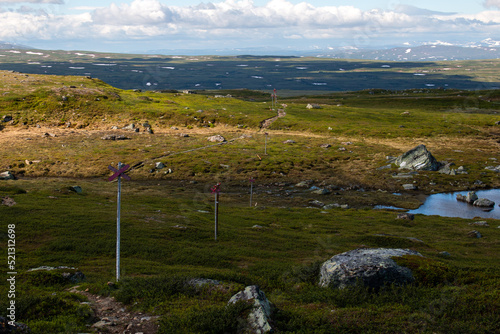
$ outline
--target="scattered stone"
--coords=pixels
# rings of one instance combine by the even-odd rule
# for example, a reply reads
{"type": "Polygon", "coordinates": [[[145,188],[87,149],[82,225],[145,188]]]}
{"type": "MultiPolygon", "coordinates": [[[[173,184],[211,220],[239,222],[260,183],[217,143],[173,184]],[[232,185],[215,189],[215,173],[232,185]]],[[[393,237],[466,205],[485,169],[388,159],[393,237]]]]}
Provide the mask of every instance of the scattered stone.
{"type": "Polygon", "coordinates": [[[415,280],[410,269],[396,264],[392,257],[400,257],[406,255],[416,255],[421,256],[421,254],[415,251],[407,249],[393,249],[378,248],[374,249],[358,249],[336,255],[322,264],[320,271],[320,280],[319,285],[323,287],[345,288],[360,283],[367,287],[376,289],[389,284],[395,284],[400,285],[410,283],[415,280]]]}
{"type": "Polygon", "coordinates": [[[405,190],[416,190],[419,188],[416,185],[412,184],[403,184],[404,191],[405,190]]]}
{"type": "Polygon", "coordinates": [[[341,206],[341,205],[337,203],[332,203],[334,204],[330,204],[323,206],[323,209],[327,210],[335,208],[340,208],[341,206]]]}
{"type": "Polygon", "coordinates": [[[189,134],[181,133],[180,132],[179,137],[189,137],[189,134]]]}
{"type": "Polygon", "coordinates": [[[314,104],[307,104],[306,108],[309,109],[321,109],[321,106],[318,104],[312,103],[314,104]]]}
{"type": "Polygon", "coordinates": [[[491,170],[489,171],[498,172],[496,173],[500,172],[500,165],[496,166],[488,166],[484,168],[487,170],[491,170]]]}
{"type": "Polygon", "coordinates": [[[201,278],[194,278],[187,281],[187,284],[196,287],[201,287],[204,285],[220,285],[223,283],[217,280],[201,278]]]}
{"type": "Polygon", "coordinates": [[[321,144],[320,147],[323,148],[329,148],[333,145],[327,144],[321,144]]]}
{"type": "Polygon", "coordinates": [[[174,225],[176,226],[172,226],[172,228],[180,230],[187,230],[187,227],[186,226],[178,225],[174,225]]]}
{"type": "Polygon", "coordinates": [[[2,202],[1,204],[5,206],[11,207],[17,204],[13,199],[7,196],[2,198],[2,202]]]}
{"type": "Polygon", "coordinates": [[[125,140],[132,139],[124,135],[107,135],[100,138],[103,140],[125,140]]]}
{"type": "Polygon", "coordinates": [[[339,208],[345,209],[349,209],[349,205],[347,204],[343,204],[339,206],[341,207],[339,208]]]}
{"type": "Polygon", "coordinates": [[[213,142],[225,142],[226,140],[223,136],[219,135],[213,135],[215,136],[211,136],[207,138],[208,141],[213,142]]]}
{"type": "Polygon", "coordinates": [[[52,133],[44,133],[43,136],[44,137],[46,138],[51,137],[57,137],[57,135],[52,133]]]}
{"type": "Polygon", "coordinates": [[[410,220],[414,220],[414,215],[409,213],[401,213],[397,215],[396,219],[410,220]]]}
{"type": "Polygon", "coordinates": [[[324,195],[330,194],[331,192],[330,190],[326,188],[321,188],[323,189],[319,189],[312,191],[313,194],[324,195]]]}
{"type": "Polygon", "coordinates": [[[495,204],[496,203],[488,199],[483,198],[479,198],[473,202],[473,205],[479,207],[486,207],[484,208],[494,207],[495,204]]]}
{"type": "Polygon", "coordinates": [[[135,131],[136,127],[134,123],[132,123],[122,128],[124,130],[131,130],[135,131]]]}
{"type": "Polygon", "coordinates": [[[72,186],[68,188],[70,189],[69,190],[74,192],[78,194],[82,194],[83,192],[82,188],[79,186],[72,186]]]}
{"type": "Polygon", "coordinates": [[[293,140],[289,140],[291,139],[287,140],[286,140],[281,143],[288,144],[292,144],[297,143],[293,140]]]}
{"type": "Polygon", "coordinates": [[[41,267],[33,268],[29,269],[28,272],[39,271],[52,271],[57,270],[61,271],[61,277],[71,282],[76,283],[83,282],[81,281],[85,280],[85,276],[80,270],[79,272],[77,268],[65,266],[52,267],[50,266],[39,266],[41,267]]]}
{"type": "Polygon", "coordinates": [[[476,230],[471,230],[473,231],[468,232],[467,236],[471,238],[482,238],[482,236],[480,232],[476,230]]]}
{"type": "Polygon", "coordinates": [[[468,224],[474,226],[489,227],[489,224],[485,221],[475,221],[477,222],[472,222],[468,224]]]}
{"type": "Polygon", "coordinates": [[[339,147],[338,150],[341,151],[346,151],[346,148],[344,147],[339,147]]]}
{"type": "Polygon", "coordinates": [[[243,290],[232,296],[228,303],[229,304],[233,304],[239,301],[248,301],[253,304],[253,308],[245,319],[239,324],[238,333],[267,333],[273,330],[270,324],[273,307],[272,305],[266,297],[264,292],[260,290],[258,286],[252,285],[253,286],[248,286],[243,290]]]}
{"type": "Polygon", "coordinates": [[[9,171],[5,171],[5,172],[0,173],[0,180],[14,180],[15,178],[13,174],[9,171]]]}
{"type": "Polygon", "coordinates": [[[263,229],[263,226],[259,225],[255,224],[257,225],[253,225],[252,228],[255,229],[263,229]]]}
{"type": "Polygon", "coordinates": [[[302,181],[296,184],[295,187],[302,188],[308,188],[312,185],[314,181],[312,180],[304,180],[306,181],[302,181]]]}
{"type": "Polygon", "coordinates": [[[2,122],[9,122],[13,120],[13,117],[9,115],[4,115],[2,118],[2,122]]]}
{"type": "Polygon", "coordinates": [[[175,130],[179,130],[180,129],[174,126],[173,126],[169,129],[175,130]]]}
{"type": "Polygon", "coordinates": [[[436,171],[440,168],[440,164],[432,155],[427,149],[425,145],[421,144],[409,151],[408,151],[401,155],[396,159],[395,164],[399,166],[400,169],[408,169],[423,170],[436,171]]]}
{"type": "Polygon", "coordinates": [[[439,253],[440,256],[445,257],[450,257],[451,255],[450,253],[446,251],[443,251],[439,253]]]}
{"type": "Polygon", "coordinates": [[[321,208],[325,206],[325,204],[317,200],[311,200],[308,202],[309,206],[317,207],[321,208]]]}
{"type": "Polygon", "coordinates": [[[156,162],[155,164],[155,168],[158,169],[162,169],[166,167],[164,163],[162,162],[156,162]]]}

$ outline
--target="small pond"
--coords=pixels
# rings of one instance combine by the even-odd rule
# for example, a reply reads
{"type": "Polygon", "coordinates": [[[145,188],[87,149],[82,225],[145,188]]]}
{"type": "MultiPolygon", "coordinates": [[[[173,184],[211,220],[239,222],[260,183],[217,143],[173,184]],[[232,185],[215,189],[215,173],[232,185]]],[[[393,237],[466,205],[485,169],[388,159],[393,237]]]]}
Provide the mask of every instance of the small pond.
{"type": "Polygon", "coordinates": [[[456,196],[458,194],[466,195],[468,191],[464,191],[451,193],[442,193],[430,195],[423,204],[418,209],[407,211],[413,214],[436,215],[448,217],[455,217],[471,219],[475,217],[500,219],[500,189],[491,189],[489,190],[484,190],[476,191],[477,196],[480,198],[486,198],[496,203],[492,211],[486,211],[482,209],[463,202],[457,201],[456,196]]]}

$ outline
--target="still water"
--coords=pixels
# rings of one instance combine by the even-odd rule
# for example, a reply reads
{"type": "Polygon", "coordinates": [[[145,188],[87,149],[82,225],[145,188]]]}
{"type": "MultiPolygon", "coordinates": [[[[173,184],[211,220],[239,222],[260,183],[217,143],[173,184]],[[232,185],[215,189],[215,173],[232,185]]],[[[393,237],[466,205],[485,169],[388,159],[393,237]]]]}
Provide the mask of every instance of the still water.
{"type": "Polygon", "coordinates": [[[458,194],[466,195],[467,191],[456,192],[452,193],[442,193],[431,195],[427,198],[423,205],[417,209],[408,211],[408,212],[413,214],[436,215],[448,217],[457,217],[470,219],[476,217],[500,219],[500,189],[492,189],[486,190],[476,191],[478,198],[486,198],[495,202],[494,209],[488,212],[482,209],[463,202],[457,201],[455,196],[458,194]]]}

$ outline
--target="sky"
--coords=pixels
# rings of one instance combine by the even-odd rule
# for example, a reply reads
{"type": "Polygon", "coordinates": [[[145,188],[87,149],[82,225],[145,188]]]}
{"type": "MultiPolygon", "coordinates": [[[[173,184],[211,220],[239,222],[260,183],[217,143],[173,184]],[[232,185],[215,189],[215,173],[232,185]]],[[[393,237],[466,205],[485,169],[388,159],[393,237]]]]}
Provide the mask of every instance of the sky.
{"type": "Polygon", "coordinates": [[[474,0],[470,1],[444,0],[395,1],[391,0],[336,1],[318,0],[130,0],[0,0],[0,41],[24,45],[45,50],[73,50],[129,53],[183,49],[193,50],[216,49],[225,50],[255,48],[293,50],[312,50],[344,47],[373,48],[436,43],[466,44],[489,39],[500,42],[500,0],[474,0]]]}

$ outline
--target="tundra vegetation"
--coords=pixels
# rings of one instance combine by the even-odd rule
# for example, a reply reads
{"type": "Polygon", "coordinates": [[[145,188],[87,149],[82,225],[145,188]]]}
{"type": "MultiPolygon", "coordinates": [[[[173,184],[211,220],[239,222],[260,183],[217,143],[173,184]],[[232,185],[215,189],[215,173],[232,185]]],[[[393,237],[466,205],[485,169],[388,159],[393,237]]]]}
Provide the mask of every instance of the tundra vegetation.
{"type": "MultiPolygon", "coordinates": [[[[249,90],[207,91],[191,94],[173,91],[144,91],[122,90],[90,77],[36,75],[2,71],[0,85],[0,168],[11,172],[18,179],[0,181],[0,196],[13,198],[17,205],[0,207],[2,251],[6,255],[7,224],[16,225],[16,320],[27,324],[34,333],[72,333],[92,331],[93,315],[83,296],[68,290],[76,284],[63,279],[55,272],[27,271],[38,266],[68,266],[77,268],[86,275],[79,289],[105,296],[113,296],[134,309],[160,316],[160,333],[235,333],[239,317],[249,309],[242,303],[226,306],[232,295],[249,285],[259,285],[274,306],[273,325],[281,333],[491,333],[500,331],[500,273],[499,269],[500,233],[498,220],[488,219],[490,227],[478,227],[483,238],[470,238],[471,219],[416,215],[414,220],[398,220],[393,210],[373,210],[374,205],[388,205],[410,209],[418,207],[426,193],[499,187],[498,173],[484,168],[498,163],[500,92],[496,90],[415,89],[394,91],[378,89],[280,98],[279,107],[287,113],[262,130],[261,122],[278,114],[270,108],[270,95],[249,90]],[[319,266],[334,255],[362,247],[408,248],[420,252],[424,258],[408,256],[397,261],[413,270],[416,282],[405,286],[388,286],[375,292],[365,288],[331,289],[318,286],[319,266]],[[409,179],[393,178],[401,171],[388,163],[387,156],[396,156],[423,143],[437,159],[465,167],[468,174],[448,175],[421,170],[409,179]],[[131,180],[122,183],[122,281],[108,285],[115,278],[116,184],[107,182],[108,166],[120,162],[129,163],[131,180]],[[214,242],[213,196],[209,189],[220,181],[219,236],[214,242]],[[185,283],[194,277],[222,281],[222,285],[196,289],[185,283]],[[304,180],[330,193],[322,195],[294,185],[304,180]],[[328,204],[348,204],[348,208],[310,208],[313,199],[328,204]],[[255,178],[252,208],[249,204],[249,178],[255,178]],[[213,144],[206,138],[221,134],[227,141],[213,144]],[[411,182],[418,186],[418,191],[405,191],[401,184],[411,182]],[[121,136],[125,140],[103,140],[108,135],[121,136]],[[75,185],[82,187],[82,194],[68,189],[75,185]],[[320,108],[305,108],[314,103],[320,108]]],[[[9,286],[4,279],[0,282],[0,294],[6,297],[9,286]]],[[[6,312],[8,299],[0,298],[1,315],[6,312]]]]}

